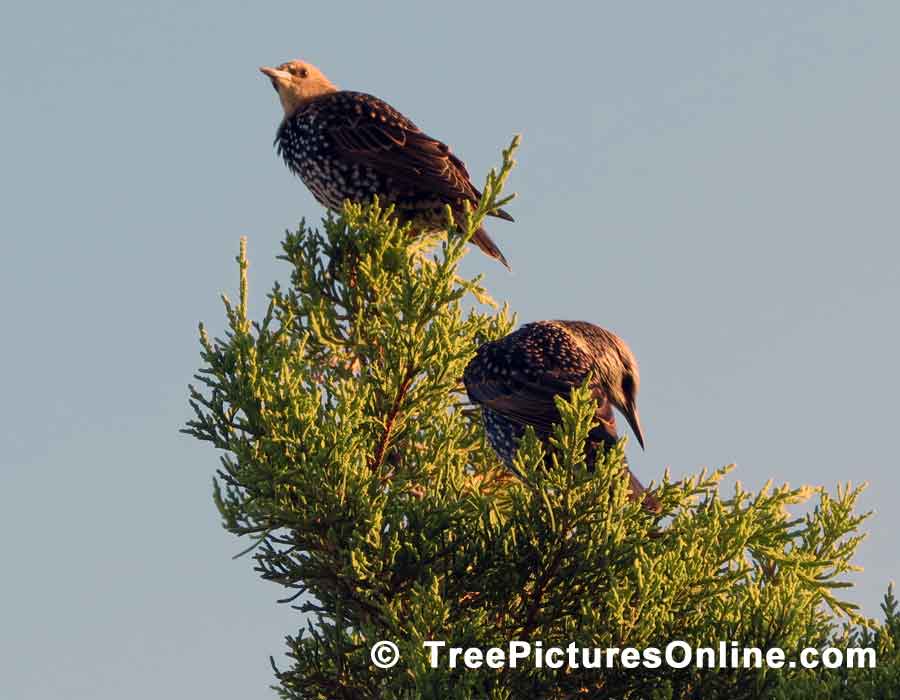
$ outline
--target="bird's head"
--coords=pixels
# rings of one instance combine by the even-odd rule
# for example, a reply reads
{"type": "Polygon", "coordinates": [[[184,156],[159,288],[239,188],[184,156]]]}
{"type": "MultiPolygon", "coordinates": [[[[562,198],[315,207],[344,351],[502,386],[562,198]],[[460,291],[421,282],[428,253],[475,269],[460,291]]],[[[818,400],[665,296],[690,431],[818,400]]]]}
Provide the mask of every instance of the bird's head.
{"type": "Polygon", "coordinates": [[[620,337],[589,322],[564,322],[588,341],[589,351],[594,359],[594,370],[596,378],[600,380],[613,406],[625,417],[642,449],[644,448],[644,441],[637,404],[637,395],[639,390],[640,378],[637,360],[627,344],[620,337]]]}
{"type": "Polygon", "coordinates": [[[636,438],[642,449],[644,448],[644,441],[637,404],[637,397],[640,381],[637,363],[629,348],[620,341],[624,349],[621,375],[618,383],[616,399],[614,403],[627,420],[636,438]]]}
{"type": "Polygon", "coordinates": [[[284,63],[275,68],[261,66],[260,71],[268,77],[279,96],[285,115],[290,116],[306,103],[315,98],[337,91],[337,87],[317,68],[308,62],[297,60],[284,63]]]}

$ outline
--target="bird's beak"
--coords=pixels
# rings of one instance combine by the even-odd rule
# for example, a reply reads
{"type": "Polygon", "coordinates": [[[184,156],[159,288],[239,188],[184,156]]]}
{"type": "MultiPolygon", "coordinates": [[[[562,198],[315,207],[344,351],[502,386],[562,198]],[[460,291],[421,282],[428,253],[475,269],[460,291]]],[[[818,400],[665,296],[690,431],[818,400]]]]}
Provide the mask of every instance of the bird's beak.
{"type": "Polygon", "coordinates": [[[629,401],[626,410],[624,414],[636,438],[642,449],[644,449],[644,442],[637,405],[634,401],[629,401]]]}
{"type": "Polygon", "coordinates": [[[261,73],[269,77],[274,87],[277,89],[278,84],[286,80],[290,75],[287,71],[283,71],[273,68],[264,66],[259,69],[261,73]]]}

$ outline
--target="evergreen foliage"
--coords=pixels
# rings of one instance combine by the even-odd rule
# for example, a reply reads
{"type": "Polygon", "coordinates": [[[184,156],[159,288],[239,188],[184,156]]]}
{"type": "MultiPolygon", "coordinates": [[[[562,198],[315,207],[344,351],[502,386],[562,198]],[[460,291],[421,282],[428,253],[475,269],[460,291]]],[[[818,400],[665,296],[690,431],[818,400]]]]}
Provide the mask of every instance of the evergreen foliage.
{"type": "Polygon", "coordinates": [[[223,338],[212,339],[201,325],[202,366],[190,395],[195,416],[184,431],[224,451],[213,492],[226,529],[249,540],[258,574],[286,588],[284,602],[305,614],[303,629],[287,640],[291,667],[276,670],[278,691],[283,698],[494,698],[898,698],[900,623],[891,591],[885,602],[886,623],[865,622],[841,596],[864,517],[854,510],[861,488],[818,489],[781,487],[721,494],[718,486],[728,467],[675,482],[666,475],[656,490],[663,512],[652,515],[627,499],[622,444],[605,454],[591,473],[584,468],[584,440],[591,427],[593,403],[585,388],[560,401],[562,420],[547,448],[527,433],[516,459],[528,483],[510,477],[485,442],[478,413],[467,404],[460,380],[478,344],[510,332],[515,319],[491,300],[479,279],[463,279],[456,271],[467,241],[487,212],[506,203],[500,192],[513,164],[514,140],[498,173],[488,175],[482,202],[469,218],[440,236],[414,237],[394,220],[389,207],[346,205],[343,215],[286,235],[282,258],[291,266],[290,284],[274,286],[264,319],[253,323],[248,316],[247,254],[241,242],[239,302],[224,299],[228,328],[223,338]],[[430,668],[423,641],[486,649],[518,639],[553,646],[662,648],[673,639],[704,647],[735,639],[744,647],[783,647],[789,660],[807,646],[876,646],[880,667],[867,671],[723,670],[623,668],[574,671],[523,666],[498,670],[430,668]],[[377,669],[368,655],[374,641],[396,641],[402,660],[393,669],[377,669]],[[813,499],[806,516],[792,517],[788,509],[813,499]],[[554,469],[542,468],[545,448],[551,451],[554,469]]]}

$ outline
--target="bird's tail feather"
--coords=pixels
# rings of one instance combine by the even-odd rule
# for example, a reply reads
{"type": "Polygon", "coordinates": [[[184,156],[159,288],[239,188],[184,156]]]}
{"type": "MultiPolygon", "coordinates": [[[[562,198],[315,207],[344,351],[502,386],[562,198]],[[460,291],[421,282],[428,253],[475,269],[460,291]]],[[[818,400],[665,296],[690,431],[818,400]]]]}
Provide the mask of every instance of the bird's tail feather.
{"type": "Polygon", "coordinates": [[[488,214],[496,217],[510,222],[514,222],[514,219],[509,213],[502,209],[498,209],[488,214]]]}
{"type": "MultiPolygon", "coordinates": [[[[655,513],[660,512],[661,507],[658,501],[652,493],[646,489],[630,470],[627,458],[624,458],[624,465],[628,473],[630,493],[629,496],[630,500],[641,503],[642,507],[646,510],[655,513]]],[[[589,440],[587,446],[587,454],[586,456],[589,467],[592,471],[597,452],[602,444],[606,450],[613,445],[608,441],[600,442],[589,440]]]]}
{"type": "Polygon", "coordinates": [[[498,260],[509,270],[511,270],[509,263],[497,245],[493,241],[483,227],[480,227],[471,238],[471,242],[489,256],[498,260]]]}
{"type": "Polygon", "coordinates": [[[641,503],[644,509],[656,513],[660,511],[660,505],[658,501],[640,482],[629,469],[628,473],[630,480],[630,498],[641,503]]]}

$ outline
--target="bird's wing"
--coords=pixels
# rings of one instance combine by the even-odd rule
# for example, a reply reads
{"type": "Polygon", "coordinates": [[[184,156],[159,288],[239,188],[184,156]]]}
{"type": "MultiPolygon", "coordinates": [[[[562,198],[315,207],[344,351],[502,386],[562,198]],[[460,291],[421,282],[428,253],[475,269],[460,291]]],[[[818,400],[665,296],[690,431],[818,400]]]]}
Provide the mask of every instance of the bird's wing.
{"type": "MultiPolygon", "coordinates": [[[[562,396],[568,400],[572,387],[580,385],[586,376],[556,372],[544,373],[538,378],[530,377],[519,371],[499,372],[485,372],[475,363],[467,368],[464,379],[468,395],[472,401],[488,407],[512,421],[523,426],[532,425],[537,435],[545,437],[551,434],[553,424],[561,420],[554,400],[554,396],[562,396]]],[[[616,428],[612,404],[600,384],[593,384],[592,393],[597,403],[595,418],[600,424],[591,431],[592,439],[615,440],[616,428]]]]}
{"type": "Polygon", "coordinates": [[[427,192],[438,199],[449,203],[468,200],[477,205],[481,195],[473,185],[463,162],[452,153],[447,145],[426,135],[412,122],[382,100],[363,93],[344,93],[353,103],[352,109],[342,111],[346,116],[331,127],[330,134],[336,147],[345,158],[371,167],[389,177],[398,185],[407,187],[418,192],[427,192]]]}

